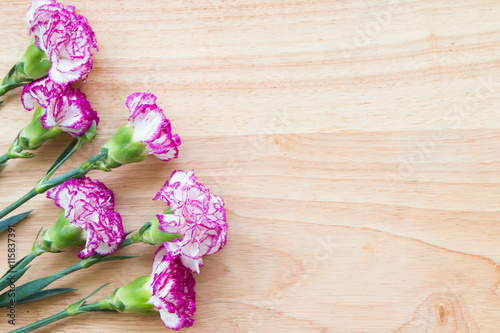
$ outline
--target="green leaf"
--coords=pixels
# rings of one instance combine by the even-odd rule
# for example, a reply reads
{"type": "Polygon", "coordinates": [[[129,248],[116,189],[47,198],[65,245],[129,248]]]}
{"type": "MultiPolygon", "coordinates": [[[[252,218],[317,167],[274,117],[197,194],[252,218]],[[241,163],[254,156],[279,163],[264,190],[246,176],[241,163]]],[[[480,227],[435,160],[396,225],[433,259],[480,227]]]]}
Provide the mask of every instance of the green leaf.
{"type": "Polygon", "coordinates": [[[0,233],[4,231],[8,228],[14,225],[25,218],[25,217],[29,215],[32,211],[28,211],[8,218],[1,221],[0,222],[0,233]]]}
{"type": "Polygon", "coordinates": [[[55,289],[49,289],[40,291],[30,296],[18,301],[16,301],[16,305],[22,304],[39,300],[49,297],[55,296],[64,293],[77,290],[79,289],[69,288],[57,288],[55,289]]]}
{"type": "Polygon", "coordinates": [[[112,282],[107,282],[109,283],[104,284],[98,288],[92,293],[80,301],[77,302],[68,306],[68,311],[70,315],[74,316],[81,313],[85,313],[87,311],[81,311],[80,309],[85,303],[91,297],[97,293],[103,288],[112,282]]]}
{"type": "Polygon", "coordinates": [[[48,174],[55,168],[60,166],[59,163],[69,157],[68,155],[74,153],[73,150],[78,143],[79,139],[74,139],[71,143],[66,146],[66,147],[59,155],[52,165],[48,170],[46,174],[48,174]]]}
{"type": "MultiPolygon", "coordinates": [[[[29,297],[38,292],[44,288],[51,283],[60,277],[52,275],[44,278],[38,279],[16,287],[15,292],[15,296],[16,300],[22,300],[29,297]]],[[[9,296],[8,292],[4,292],[0,297],[0,308],[9,305],[10,303],[11,296],[9,296]]]]}
{"type": "Polygon", "coordinates": [[[81,261],[82,267],[87,268],[93,266],[93,265],[98,263],[107,261],[124,260],[133,258],[141,256],[142,255],[130,255],[114,256],[110,257],[108,256],[94,255],[92,256],[87,258],[81,261]]]}
{"type": "MultiPolygon", "coordinates": [[[[20,279],[24,274],[31,266],[28,266],[16,271],[6,273],[0,280],[0,290],[2,290],[6,288],[10,285],[11,282],[14,282],[20,279]],[[12,276],[10,275],[15,275],[11,278],[8,278],[12,276]]],[[[0,296],[7,295],[8,297],[8,291],[6,292],[0,296]]],[[[8,300],[10,303],[10,298],[8,300]]]]}

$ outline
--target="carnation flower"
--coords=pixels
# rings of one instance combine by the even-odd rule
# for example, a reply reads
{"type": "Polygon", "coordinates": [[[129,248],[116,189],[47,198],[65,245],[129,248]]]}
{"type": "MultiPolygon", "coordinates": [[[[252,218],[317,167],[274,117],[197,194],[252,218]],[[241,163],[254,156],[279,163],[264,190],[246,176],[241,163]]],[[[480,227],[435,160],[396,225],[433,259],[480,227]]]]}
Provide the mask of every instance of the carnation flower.
{"type": "Polygon", "coordinates": [[[119,128],[115,134],[102,148],[107,150],[108,157],[99,168],[106,170],[117,167],[124,164],[138,162],[142,161],[151,153],[161,160],[168,161],[178,156],[178,147],[182,142],[177,134],[172,135],[170,122],[164,115],[162,110],[156,104],[157,99],[155,95],[146,93],[134,93],[127,97],[126,104],[130,111],[130,115],[127,124],[119,128]]]}
{"type": "Polygon", "coordinates": [[[186,173],[182,171],[175,171],[153,200],[161,200],[167,202],[174,210],[173,214],[157,214],[160,224],[159,229],[167,233],[174,233],[183,234],[182,238],[163,243],[166,251],[174,255],[179,255],[182,263],[193,272],[199,274],[199,270],[203,265],[202,256],[216,253],[226,245],[227,229],[226,216],[223,199],[212,193],[202,184],[197,182],[193,171],[186,173]]]}
{"type": "Polygon", "coordinates": [[[179,258],[166,252],[161,246],[155,254],[152,273],[148,276],[142,276],[130,283],[115,290],[112,295],[96,304],[97,309],[117,311],[123,313],[135,313],[149,315],[157,314],[159,312],[164,325],[168,328],[176,330],[186,327],[191,327],[194,322],[193,316],[196,310],[195,300],[196,294],[194,290],[195,280],[193,276],[181,262],[179,258]]]}
{"type": "Polygon", "coordinates": [[[127,97],[126,104],[130,112],[130,116],[127,123],[134,128],[134,133],[131,141],[144,143],[149,154],[153,154],[161,160],[166,161],[178,157],[178,147],[181,143],[178,134],[172,135],[170,122],[165,116],[162,110],[156,104],[157,97],[155,95],[146,93],[134,93],[127,97]]]}
{"type": "Polygon", "coordinates": [[[83,236],[86,240],[85,249],[81,251],[78,255],[82,259],[96,253],[103,255],[108,255],[117,250],[120,243],[124,238],[125,234],[123,228],[120,214],[114,211],[114,199],[113,192],[102,183],[96,180],[92,181],[90,178],[84,177],[80,179],[72,179],[62,184],[47,192],[47,196],[53,200],[58,207],[64,209],[64,216],[72,226],[79,228],[83,230],[83,236]]]}
{"type": "Polygon", "coordinates": [[[85,81],[92,66],[92,54],[98,51],[97,44],[93,31],[88,25],[85,17],[74,13],[75,7],[59,4],[54,0],[33,0],[31,7],[27,10],[26,19],[31,33],[35,35],[35,45],[47,54],[52,64],[48,72],[49,77],[53,81],[64,85],[76,81],[81,78],[85,81]]]}
{"type": "Polygon", "coordinates": [[[181,262],[179,257],[175,257],[166,251],[161,246],[155,254],[153,265],[153,271],[148,284],[152,291],[152,297],[148,303],[152,303],[158,310],[164,325],[168,328],[178,330],[184,327],[189,327],[193,325],[194,321],[192,317],[196,311],[195,300],[196,295],[194,290],[195,280],[192,275],[181,262]]]}
{"type": "Polygon", "coordinates": [[[94,120],[98,124],[99,120],[97,113],[93,110],[84,93],[77,89],[73,89],[70,85],[62,86],[52,81],[50,78],[46,77],[24,86],[21,98],[24,106],[27,110],[33,110],[35,101],[46,110],[40,120],[44,128],[48,130],[53,127],[57,127],[71,136],[75,138],[84,133],[91,127],[94,120]]]}

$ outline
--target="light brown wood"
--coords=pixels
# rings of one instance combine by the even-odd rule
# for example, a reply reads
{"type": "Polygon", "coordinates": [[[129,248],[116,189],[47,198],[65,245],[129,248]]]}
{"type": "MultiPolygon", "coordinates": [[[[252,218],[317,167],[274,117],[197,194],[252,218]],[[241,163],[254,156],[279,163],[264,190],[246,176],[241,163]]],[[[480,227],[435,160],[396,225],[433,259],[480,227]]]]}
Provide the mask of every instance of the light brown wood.
{"type": "MultiPolygon", "coordinates": [[[[227,247],[209,258],[197,279],[197,309],[194,326],[186,332],[500,332],[500,263],[500,2],[462,0],[450,1],[301,1],[295,0],[125,1],[64,1],[89,19],[101,47],[87,83],[81,86],[101,118],[99,137],[76,154],[62,169],[71,169],[96,152],[128,116],[124,101],[132,91],[154,92],[183,142],[179,159],[165,164],[150,156],[145,162],[120,168],[110,173],[93,172],[89,175],[106,183],[113,190],[127,230],[137,229],[164,206],[150,200],[174,169],[195,169],[200,180],[226,200],[229,228],[227,247]]],[[[61,279],[53,286],[79,288],[75,293],[17,308],[16,328],[58,312],[106,282],[113,282],[92,299],[98,300],[138,276],[150,274],[153,248],[141,244],[122,251],[127,254],[145,254],[133,260],[96,266],[61,279]]],[[[0,206],[5,206],[28,191],[70,139],[62,136],[38,150],[36,159],[10,161],[0,173],[0,206]]],[[[89,314],[67,319],[51,325],[39,332],[132,332],[164,329],[159,317],[111,314],[89,314]]],[[[0,52],[0,73],[6,73],[21,56],[30,40],[24,18],[29,1],[8,1],[0,12],[0,30],[3,37],[0,52]]],[[[60,210],[41,195],[22,208],[34,209],[33,214],[16,228],[18,257],[27,254],[38,229],[52,224],[60,210]]],[[[0,149],[5,152],[18,131],[32,116],[22,108],[18,90],[8,94],[6,104],[1,107],[0,149]]],[[[51,274],[76,262],[77,248],[58,254],[46,254],[36,260],[23,281],[51,274]]],[[[6,269],[6,234],[0,235],[0,269],[6,269]]],[[[0,310],[0,331],[11,329],[4,310],[0,310]]]]}

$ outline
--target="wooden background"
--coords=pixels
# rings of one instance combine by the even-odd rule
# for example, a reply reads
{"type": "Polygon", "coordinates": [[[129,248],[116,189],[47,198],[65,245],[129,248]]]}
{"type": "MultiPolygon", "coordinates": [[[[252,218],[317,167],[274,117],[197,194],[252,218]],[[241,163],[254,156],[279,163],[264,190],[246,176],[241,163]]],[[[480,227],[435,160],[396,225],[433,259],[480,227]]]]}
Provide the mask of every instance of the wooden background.
{"type": "MultiPolygon", "coordinates": [[[[150,200],[175,169],[195,169],[200,180],[226,200],[229,228],[227,247],[209,258],[197,279],[197,309],[194,326],[186,332],[500,332],[500,216],[500,2],[471,0],[438,1],[368,0],[216,0],[128,1],[81,0],[67,2],[88,18],[101,47],[87,83],[81,86],[101,118],[100,131],[94,143],[82,148],[62,169],[74,168],[97,151],[127,118],[126,97],[135,91],[153,92],[184,143],[179,158],[166,164],[152,157],[139,164],[128,165],[108,173],[97,171],[88,174],[105,182],[116,193],[116,200],[127,230],[137,229],[165,206],[150,200]]],[[[16,328],[58,312],[106,282],[113,282],[91,300],[103,299],[118,287],[150,272],[154,248],[137,244],[122,253],[145,255],[133,260],[95,266],[59,280],[54,286],[80,288],[76,292],[54,299],[17,307],[16,328]]],[[[64,135],[38,150],[35,159],[11,161],[0,173],[0,203],[3,207],[27,192],[70,139],[64,135]]],[[[55,323],[39,332],[127,332],[164,330],[159,316],[88,314],[55,323]]],[[[29,1],[4,2],[0,15],[0,72],[5,74],[21,56],[30,41],[24,17],[29,1]]],[[[38,228],[52,224],[60,210],[41,195],[24,207],[35,211],[16,228],[18,258],[28,253],[38,228]]],[[[3,152],[32,115],[22,109],[19,89],[10,93],[1,109],[0,147],[3,152]]],[[[54,273],[76,262],[77,248],[61,254],[46,254],[36,260],[24,281],[54,273]]],[[[0,236],[0,270],[7,266],[5,233],[0,236]]],[[[0,311],[0,331],[9,331],[5,309],[0,311]]]]}

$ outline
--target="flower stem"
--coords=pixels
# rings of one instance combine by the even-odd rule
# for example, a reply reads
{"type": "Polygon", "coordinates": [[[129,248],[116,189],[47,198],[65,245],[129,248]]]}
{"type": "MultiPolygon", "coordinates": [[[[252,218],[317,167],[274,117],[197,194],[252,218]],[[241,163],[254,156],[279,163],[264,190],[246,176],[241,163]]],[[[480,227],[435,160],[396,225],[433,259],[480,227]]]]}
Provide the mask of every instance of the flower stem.
{"type": "Polygon", "coordinates": [[[18,329],[12,331],[9,333],[22,333],[29,332],[64,318],[71,316],[75,316],[79,314],[90,312],[103,311],[115,311],[101,302],[97,302],[91,304],[79,306],[74,311],[70,311],[71,306],[63,311],[59,313],[46,318],[18,329]]]}
{"type": "Polygon", "coordinates": [[[38,194],[38,192],[34,189],[32,189],[32,190],[19,199],[18,200],[7,207],[0,212],[0,219],[4,217],[8,214],[13,211],[32,198],[38,194]]]}
{"type": "Polygon", "coordinates": [[[20,269],[25,267],[33,260],[39,255],[32,251],[26,256],[15,264],[12,268],[8,270],[6,274],[13,270],[14,269],[20,269]]]}
{"type": "Polygon", "coordinates": [[[0,167],[1,167],[11,158],[9,154],[10,153],[5,153],[4,155],[0,157],[0,167]]]}
{"type": "MultiPolygon", "coordinates": [[[[112,256],[112,257],[100,255],[94,255],[85,259],[84,259],[70,267],[52,275],[34,280],[24,284],[16,288],[15,297],[16,301],[21,301],[35,294],[55,281],[65,276],[81,269],[90,267],[101,262],[119,260],[128,259],[136,257],[136,255],[112,256]]],[[[0,308],[9,305],[11,300],[8,291],[0,295],[0,308]]]]}
{"type": "Polygon", "coordinates": [[[91,170],[94,168],[94,163],[103,158],[107,156],[107,152],[102,152],[90,158],[89,160],[73,170],[52,179],[45,179],[45,177],[40,180],[32,190],[12,204],[1,211],[0,212],[0,219],[1,219],[14,210],[38,194],[43,193],[52,188],[63,183],[68,180],[74,178],[80,178],[84,176],[91,170]]]}
{"type": "Polygon", "coordinates": [[[25,83],[20,84],[12,83],[10,84],[1,84],[0,87],[0,96],[2,96],[6,94],[8,92],[14,89],[24,85],[25,83]]]}
{"type": "Polygon", "coordinates": [[[49,169],[46,174],[41,180],[41,181],[45,181],[49,179],[59,168],[63,163],[77,151],[81,148],[82,144],[79,138],[75,139],[69,144],[66,147],[61,153],[53,164],[49,169]]]}
{"type": "Polygon", "coordinates": [[[70,316],[68,309],[65,309],[65,310],[59,313],[43,319],[34,323],[28,325],[18,329],[12,331],[9,333],[22,333],[29,332],[54,322],[67,317],[70,316]]]}
{"type": "MultiPolygon", "coordinates": [[[[26,283],[16,288],[15,293],[15,300],[20,301],[29,297],[35,294],[53,282],[71,273],[83,268],[82,262],[79,262],[74,265],[55,274],[26,283]]],[[[4,307],[10,304],[12,298],[7,291],[0,296],[0,307],[4,307]]]]}
{"type": "Polygon", "coordinates": [[[38,255],[33,252],[32,252],[19,261],[3,275],[0,279],[0,290],[4,289],[6,287],[11,283],[13,283],[17,281],[22,275],[14,274],[10,274],[12,271],[12,273],[16,273],[20,270],[21,270],[25,267],[34,259],[35,259],[38,255]]]}

